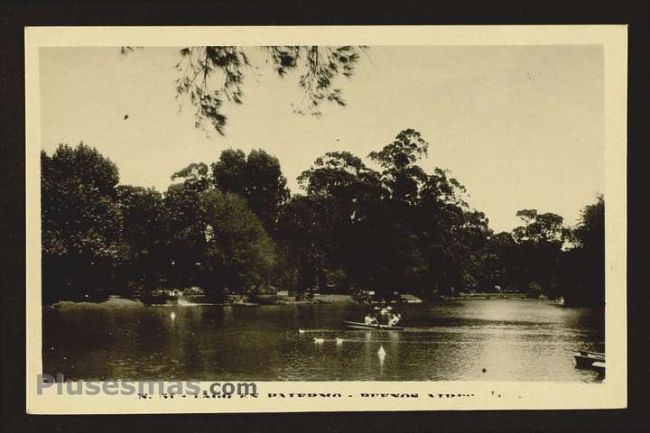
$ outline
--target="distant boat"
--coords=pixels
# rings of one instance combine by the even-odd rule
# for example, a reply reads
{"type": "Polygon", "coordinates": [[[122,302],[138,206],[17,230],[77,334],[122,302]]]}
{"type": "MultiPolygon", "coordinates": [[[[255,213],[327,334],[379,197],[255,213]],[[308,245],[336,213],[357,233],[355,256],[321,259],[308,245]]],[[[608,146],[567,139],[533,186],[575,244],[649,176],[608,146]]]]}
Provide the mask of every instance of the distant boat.
{"type": "Polygon", "coordinates": [[[392,326],[385,324],[368,324],[361,322],[356,322],[343,320],[342,322],[345,327],[349,329],[357,329],[366,330],[371,329],[400,331],[404,329],[403,327],[399,326],[392,326]]]}
{"type": "Polygon", "coordinates": [[[173,304],[177,304],[180,296],[181,296],[181,292],[174,290],[156,289],[142,295],[140,299],[146,304],[151,305],[173,304]]]}
{"type": "Polygon", "coordinates": [[[576,368],[590,368],[604,371],[605,367],[605,355],[604,353],[585,351],[576,351],[574,355],[575,364],[576,368]]]}
{"type": "Polygon", "coordinates": [[[596,361],[598,362],[594,362],[591,366],[591,368],[598,371],[599,373],[604,374],[606,366],[604,361],[600,362],[601,361],[596,361]]]}

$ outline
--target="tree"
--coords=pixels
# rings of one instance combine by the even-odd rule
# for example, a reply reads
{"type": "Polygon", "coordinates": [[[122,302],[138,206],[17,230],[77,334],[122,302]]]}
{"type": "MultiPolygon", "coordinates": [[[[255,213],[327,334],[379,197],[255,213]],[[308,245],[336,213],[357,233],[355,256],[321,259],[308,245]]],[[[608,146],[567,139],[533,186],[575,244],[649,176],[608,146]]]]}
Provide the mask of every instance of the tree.
{"type": "Polygon", "coordinates": [[[281,241],[281,251],[280,260],[282,271],[277,278],[294,292],[303,293],[310,289],[324,289],[327,285],[327,271],[332,268],[330,253],[331,249],[336,247],[331,216],[335,203],[331,199],[310,195],[306,196],[296,195],[281,208],[278,224],[278,234],[281,241]]]}
{"type": "Polygon", "coordinates": [[[307,254],[311,245],[317,245],[317,252],[310,255],[309,268],[301,267],[309,276],[302,278],[310,281],[310,286],[323,288],[329,284],[349,286],[354,283],[366,286],[368,273],[372,272],[374,265],[368,246],[372,244],[368,230],[367,220],[381,198],[381,186],[378,173],[370,169],[357,157],[348,152],[330,152],[316,160],[311,168],[303,172],[298,179],[307,196],[294,199],[285,213],[284,232],[292,238],[294,248],[298,248],[303,254],[307,254]],[[307,235],[304,239],[294,238],[291,234],[291,225],[287,225],[287,218],[298,227],[303,228],[307,235]]]}
{"type": "Polygon", "coordinates": [[[397,201],[412,202],[417,200],[419,191],[427,177],[423,170],[416,163],[420,158],[427,156],[429,144],[422,138],[419,132],[411,129],[407,129],[400,132],[393,142],[383,147],[382,151],[370,153],[370,158],[382,167],[382,181],[391,197],[397,201]]]}
{"type": "Polygon", "coordinates": [[[490,232],[486,215],[470,208],[464,199],[465,187],[454,178],[449,176],[449,172],[436,167],[432,174],[427,176],[419,192],[417,229],[421,234],[423,241],[422,247],[427,258],[428,268],[422,283],[428,292],[454,294],[466,289],[471,289],[485,282],[485,249],[490,232]]]}
{"type": "Polygon", "coordinates": [[[484,286],[492,291],[498,286],[503,290],[514,291],[518,291],[523,287],[518,246],[514,240],[510,232],[500,232],[489,237],[488,240],[485,258],[486,273],[484,286]]]}
{"type": "Polygon", "coordinates": [[[550,243],[562,245],[568,234],[567,230],[563,226],[563,218],[559,215],[552,213],[546,213],[540,214],[534,209],[525,209],[517,212],[517,216],[525,222],[524,226],[520,226],[513,230],[513,235],[516,241],[520,243],[524,242],[541,243],[550,243]]]}
{"type": "Polygon", "coordinates": [[[346,151],[328,152],[322,157],[317,158],[311,168],[305,171],[299,176],[298,181],[308,194],[334,197],[349,204],[364,196],[368,196],[366,200],[376,200],[380,198],[377,194],[380,183],[379,174],[366,166],[360,158],[346,151]]]}
{"type": "Polygon", "coordinates": [[[587,206],[582,210],[580,220],[573,233],[577,245],[572,250],[568,251],[563,270],[565,301],[570,304],[587,305],[603,305],[605,301],[605,205],[603,195],[598,195],[596,203],[587,206]]]}
{"type": "Polygon", "coordinates": [[[586,206],[581,212],[581,218],[579,223],[574,232],[575,237],[579,247],[594,252],[596,256],[603,256],[605,244],[605,206],[603,196],[599,195],[595,204],[586,206]]]}
{"type": "Polygon", "coordinates": [[[399,133],[395,140],[369,156],[383,171],[378,172],[366,166],[362,159],[348,152],[330,152],[317,159],[310,169],[301,174],[299,181],[307,196],[296,197],[284,208],[283,230],[293,241],[288,245],[297,252],[291,255],[299,258],[298,268],[304,272],[311,286],[331,283],[331,275],[343,275],[345,286],[372,289],[385,298],[391,297],[393,291],[410,291],[429,297],[443,287],[470,287],[476,285],[485,272],[481,255],[489,232],[485,215],[469,208],[462,198],[465,189],[444,170],[437,169],[429,176],[417,163],[428,152],[428,144],[417,131],[408,129],[399,133]]]}
{"type": "MultiPolygon", "coordinates": [[[[224,103],[242,104],[244,97],[244,84],[248,73],[259,68],[253,64],[253,50],[261,51],[266,55],[266,64],[270,64],[274,72],[281,78],[295,71],[300,71],[298,85],[304,92],[303,103],[295,108],[294,112],[319,116],[321,104],[328,101],[344,107],[345,101],[340,88],[335,85],[340,77],[352,77],[363,47],[343,46],[336,47],[318,46],[270,46],[264,47],[205,46],[180,48],[180,61],[175,65],[180,75],[176,82],[177,99],[187,98],[196,109],[195,116],[195,127],[204,128],[208,125],[224,136],[227,119],[222,111],[224,103]]],[[[134,50],[130,47],[122,47],[121,52],[125,54],[134,50]]]]}
{"type": "MultiPolygon", "coordinates": [[[[162,194],[153,189],[126,185],[117,187],[117,197],[123,217],[123,228],[122,237],[128,249],[128,257],[124,261],[121,268],[119,288],[123,290],[130,286],[133,291],[150,290],[166,284],[165,270],[169,263],[166,246],[168,235],[168,222],[162,194]]],[[[130,290],[124,292],[129,294],[130,290]]]]}
{"type": "Polygon", "coordinates": [[[262,151],[225,150],[215,164],[193,163],[173,174],[174,182],[162,196],[156,190],[119,184],[117,166],[93,149],[80,143],[75,149],[62,144],[51,157],[42,152],[43,289],[46,303],[62,299],[97,299],[109,292],[125,295],[144,294],[157,287],[184,288],[195,284],[205,289],[208,296],[221,297],[227,292],[257,294],[262,286],[272,284],[299,292],[332,288],[373,290],[381,297],[389,299],[394,291],[410,292],[426,298],[471,289],[494,290],[495,286],[549,296],[564,296],[569,304],[603,304],[604,298],[604,198],[584,208],[578,225],[572,232],[564,227],[562,216],[528,208],[516,213],[523,223],[510,233],[492,234],[485,214],[468,206],[464,187],[443,168],[425,172],[418,163],[428,152],[428,144],[416,130],[401,131],[392,142],[368,156],[381,170],[370,168],[362,158],[345,151],[330,152],[320,157],[297,178],[304,193],[290,197],[278,159],[262,151]]]}
{"type": "Polygon", "coordinates": [[[201,218],[200,195],[211,187],[208,164],[200,163],[194,163],[173,174],[172,180],[182,180],[182,182],[170,185],[164,197],[164,207],[167,218],[168,235],[166,242],[169,253],[168,258],[169,269],[167,271],[169,284],[174,287],[186,287],[200,283],[199,269],[206,251],[205,230],[205,221],[201,218]]]}
{"type": "Polygon", "coordinates": [[[125,256],[125,247],[121,238],[123,226],[122,214],[116,199],[116,186],[119,180],[119,174],[116,165],[94,149],[82,143],[74,148],[61,143],[51,157],[41,152],[43,293],[46,303],[62,299],[90,299],[100,295],[110,287],[114,269],[125,256]]]}
{"type": "Polygon", "coordinates": [[[215,289],[227,288],[234,291],[253,293],[262,283],[267,283],[276,259],[274,244],[265,231],[260,221],[250,209],[244,199],[234,193],[225,193],[212,189],[203,192],[200,196],[201,211],[206,223],[204,234],[207,246],[204,260],[202,266],[205,272],[204,286],[215,289]]]}
{"type": "Polygon", "coordinates": [[[516,228],[512,232],[514,240],[519,246],[521,274],[523,280],[519,283],[529,287],[535,287],[535,293],[540,289],[554,298],[560,294],[560,287],[559,277],[562,248],[570,233],[563,225],[563,218],[557,214],[549,213],[538,213],[534,208],[517,211],[517,215],[525,224],[516,228]]]}
{"type": "Polygon", "coordinates": [[[221,191],[236,193],[246,200],[248,204],[262,222],[267,231],[273,233],[277,221],[279,208],[289,197],[286,178],[283,176],[279,160],[263,150],[252,150],[246,158],[244,151],[229,149],[221,153],[219,161],[212,164],[212,174],[215,187],[221,191]]]}
{"type": "MultiPolygon", "coordinates": [[[[175,173],[172,178],[183,181],[170,186],[164,198],[169,230],[168,245],[170,264],[170,284],[175,287],[185,287],[195,284],[204,288],[209,296],[221,297],[226,289],[239,293],[254,290],[261,284],[268,282],[275,263],[275,251],[273,243],[261,223],[244,198],[237,194],[222,191],[214,187],[214,175],[205,163],[195,163],[175,173]]],[[[238,154],[227,152],[225,159],[238,154]]]]}

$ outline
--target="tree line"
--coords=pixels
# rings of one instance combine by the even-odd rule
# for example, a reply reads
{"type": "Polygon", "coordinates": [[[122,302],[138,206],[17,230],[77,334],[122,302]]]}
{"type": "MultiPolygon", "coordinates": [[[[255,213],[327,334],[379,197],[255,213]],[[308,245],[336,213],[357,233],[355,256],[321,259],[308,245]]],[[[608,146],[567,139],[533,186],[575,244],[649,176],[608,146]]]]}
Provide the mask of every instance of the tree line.
{"type": "Polygon", "coordinates": [[[355,294],[368,289],[387,299],[395,292],[407,292],[429,299],[470,290],[485,292],[508,291],[563,298],[576,304],[602,304],[604,300],[604,202],[602,196],[584,209],[577,227],[566,227],[561,216],[526,208],[516,213],[523,223],[510,232],[493,233],[485,214],[468,206],[464,187],[447,170],[436,168],[428,173],[418,164],[428,153],[429,145],[416,130],[402,130],[392,142],[369,154],[365,159],[346,151],[329,152],[319,158],[298,177],[301,193],[291,194],[277,158],[262,150],[224,150],[216,162],[191,164],[172,175],[173,182],[163,194],[154,189],[120,184],[117,165],[83,142],[75,147],[61,144],[51,156],[41,153],[43,301],[100,299],[108,294],[144,296],[155,289],[201,287],[209,297],[220,298],[229,292],[253,296],[274,287],[297,293],[331,291],[355,294]]]}

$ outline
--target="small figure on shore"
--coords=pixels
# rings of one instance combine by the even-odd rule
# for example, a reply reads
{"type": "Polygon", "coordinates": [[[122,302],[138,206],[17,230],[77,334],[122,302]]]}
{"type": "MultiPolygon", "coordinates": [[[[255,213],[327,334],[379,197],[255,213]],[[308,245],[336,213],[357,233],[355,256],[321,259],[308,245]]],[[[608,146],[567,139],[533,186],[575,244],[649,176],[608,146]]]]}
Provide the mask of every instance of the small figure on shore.
{"type": "Polygon", "coordinates": [[[389,320],[388,323],[389,326],[396,326],[397,324],[401,319],[401,314],[397,313],[391,315],[389,320]]]}

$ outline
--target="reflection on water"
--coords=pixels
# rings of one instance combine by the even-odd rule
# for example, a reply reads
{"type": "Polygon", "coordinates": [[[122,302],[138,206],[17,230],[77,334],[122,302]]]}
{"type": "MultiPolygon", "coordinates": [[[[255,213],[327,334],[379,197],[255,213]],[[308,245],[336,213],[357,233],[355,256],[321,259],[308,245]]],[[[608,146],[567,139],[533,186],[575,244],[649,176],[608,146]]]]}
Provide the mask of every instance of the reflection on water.
{"type": "Polygon", "coordinates": [[[358,305],[296,305],[241,307],[209,305],[199,306],[148,307],[139,305],[115,307],[107,304],[67,304],[43,309],[43,358],[45,374],[61,373],[70,378],[94,380],[112,378],[135,379],[252,380],[469,380],[598,381],[596,373],[574,368],[572,354],[575,349],[604,351],[603,310],[556,307],[543,300],[471,300],[430,305],[408,305],[397,307],[403,316],[404,331],[355,331],[342,329],[340,320],[361,318],[365,309],[358,305]]]}

